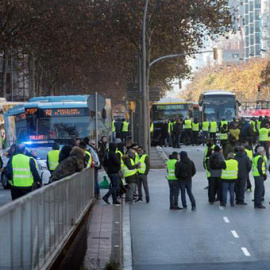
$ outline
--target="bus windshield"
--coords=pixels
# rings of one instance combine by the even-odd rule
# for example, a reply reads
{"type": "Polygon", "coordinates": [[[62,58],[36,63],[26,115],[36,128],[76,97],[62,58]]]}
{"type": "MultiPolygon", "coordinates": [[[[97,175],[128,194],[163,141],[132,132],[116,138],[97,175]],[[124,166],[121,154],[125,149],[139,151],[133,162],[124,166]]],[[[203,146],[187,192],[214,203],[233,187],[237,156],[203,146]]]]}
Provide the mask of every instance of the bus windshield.
{"type": "Polygon", "coordinates": [[[152,120],[155,121],[159,121],[167,119],[178,118],[180,117],[185,118],[188,116],[188,104],[164,104],[159,105],[153,105],[152,108],[152,120]]]}
{"type": "Polygon", "coordinates": [[[211,120],[215,119],[217,121],[221,121],[224,117],[227,121],[231,121],[235,116],[236,106],[236,101],[235,96],[223,95],[216,95],[207,96],[207,95],[203,97],[203,112],[204,118],[208,118],[206,119],[211,120]]]}

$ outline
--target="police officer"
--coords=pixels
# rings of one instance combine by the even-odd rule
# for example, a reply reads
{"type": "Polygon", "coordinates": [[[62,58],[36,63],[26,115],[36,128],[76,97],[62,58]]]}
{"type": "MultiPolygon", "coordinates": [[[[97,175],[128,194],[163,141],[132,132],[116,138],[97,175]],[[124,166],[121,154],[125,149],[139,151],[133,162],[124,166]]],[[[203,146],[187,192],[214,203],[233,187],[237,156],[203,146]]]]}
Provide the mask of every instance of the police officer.
{"type": "Polygon", "coordinates": [[[269,124],[265,124],[265,126],[262,126],[259,131],[259,144],[264,147],[266,154],[267,159],[269,160],[269,143],[268,145],[269,137],[269,124]]]}
{"type": "Polygon", "coordinates": [[[216,143],[216,139],[217,127],[217,123],[214,119],[213,117],[210,123],[210,137],[213,141],[215,145],[216,143]]]}
{"type": "Polygon", "coordinates": [[[205,145],[207,138],[208,140],[209,134],[209,130],[210,122],[205,119],[206,120],[202,122],[203,139],[203,146],[205,145]]]}
{"type": "Polygon", "coordinates": [[[41,186],[41,179],[39,175],[37,170],[37,166],[34,158],[30,157],[26,155],[26,148],[24,145],[20,145],[18,149],[18,153],[11,157],[7,165],[6,170],[7,178],[11,180],[11,193],[12,201],[20,197],[25,195],[33,190],[35,182],[37,186],[41,186]]]}
{"type": "Polygon", "coordinates": [[[59,163],[59,155],[60,151],[59,150],[60,148],[58,144],[56,143],[54,143],[52,147],[52,150],[49,151],[47,155],[47,166],[50,172],[52,173],[58,165],[59,163]]]}
{"type": "Polygon", "coordinates": [[[263,209],[266,207],[262,205],[262,200],[264,192],[264,181],[265,181],[267,177],[266,170],[266,163],[264,157],[265,153],[265,149],[262,147],[258,147],[257,150],[257,154],[253,157],[252,164],[252,171],[255,183],[254,198],[254,208],[263,209]]]}
{"type": "Polygon", "coordinates": [[[144,151],[142,147],[140,147],[139,146],[138,151],[140,166],[138,169],[137,183],[138,187],[138,192],[139,196],[136,202],[142,201],[142,185],[145,191],[146,203],[148,203],[150,202],[150,198],[148,184],[147,176],[149,172],[150,168],[150,162],[149,157],[148,155],[144,153],[144,151]]]}
{"type": "Polygon", "coordinates": [[[169,186],[169,190],[170,208],[168,209],[173,210],[179,210],[183,209],[178,206],[179,193],[180,189],[179,182],[176,176],[175,175],[175,164],[177,163],[178,159],[178,154],[177,152],[173,152],[169,157],[169,159],[167,163],[167,178],[169,186]]]}
{"type": "Polygon", "coordinates": [[[234,199],[234,189],[235,183],[238,177],[238,163],[234,158],[234,154],[230,152],[228,155],[228,159],[224,162],[221,164],[222,170],[221,178],[222,186],[222,201],[220,205],[225,207],[227,202],[227,194],[229,190],[230,196],[230,203],[232,207],[235,206],[234,199]]]}

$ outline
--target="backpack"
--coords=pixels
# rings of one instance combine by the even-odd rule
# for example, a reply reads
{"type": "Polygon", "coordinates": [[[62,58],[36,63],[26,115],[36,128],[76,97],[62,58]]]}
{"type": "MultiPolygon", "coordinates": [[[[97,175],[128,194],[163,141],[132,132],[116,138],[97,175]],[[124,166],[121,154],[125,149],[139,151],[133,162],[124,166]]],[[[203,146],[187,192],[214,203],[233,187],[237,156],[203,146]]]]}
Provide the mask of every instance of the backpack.
{"type": "Polygon", "coordinates": [[[215,170],[220,169],[220,165],[219,156],[217,155],[211,155],[209,159],[209,165],[210,169],[215,170]]]}

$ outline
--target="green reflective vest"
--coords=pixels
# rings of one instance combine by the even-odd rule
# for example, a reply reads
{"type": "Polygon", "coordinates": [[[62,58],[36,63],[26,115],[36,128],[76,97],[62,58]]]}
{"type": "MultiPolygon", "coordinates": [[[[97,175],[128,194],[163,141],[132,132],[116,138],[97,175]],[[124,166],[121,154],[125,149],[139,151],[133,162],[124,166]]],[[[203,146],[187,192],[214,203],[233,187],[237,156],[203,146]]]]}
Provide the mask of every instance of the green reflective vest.
{"type": "Polygon", "coordinates": [[[199,131],[200,130],[199,125],[199,123],[192,123],[192,131],[199,131]]]}
{"type": "Polygon", "coordinates": [[[55,169],[58,165],[59,164],[58,159],[59,161],[59,155],[60,151],[58,150],[52,150],[48,152],[48,163],[49,167],[48,169],[52,171],[55,170],[55,169]]]}
{"type": "Polygon", "coordinates": [[[90,152],[86,150],[85,153],[85,154],[89,156],[89,160],[88,160],[86,168],[87,168],[91,167],[92,163],[92,156],[90,152]]]}
{"type": "Polygon", "coordinates": [[[256,122],[253,120],[252,119],[249,123],[252,127],[253,131],[256,132],[257,131],[256,128],[256,122]]]}
{"type": "Polygon", "coordinates": [[[226,165],[226,169],[222,169],[221,179],[228,180],[236,180],[238,177],[238,163],[237,161],[233,159],[230,159],[225,161],[226,165]]]}
{"type": "Polygon", "coordinates": [[[261,127],[261,123],[262,121],[257,120],[257,125],[258,131],[261,127]]]}
{"type": "Polygon", "coordinates": [[[228,140],[228,133],[220,133],[220,140],[224,141],[227,140],[228,140]]]}
{"type": "Polygon", "coordinates": [[[224,127],[222,126],[227,125],[227,130],[228,128],[228,121],[224,120],[220,122],[220,127],[224,127]]]}
{"type": "Polygon", "coordinates": [[[12,161],[13,177],[12,182],[12,186],[17,187],[30,187],[33,185],[34,181],[34,179],[32,173],[30,169],[30,160],[31,158],[25,155],[21,154],[16,154],[18,155],[13,156],[12,161]]]}
{"type": "Polygon", "coordinates": [[[168,159],[167,166],[167,170],[168,174],[167,179],[170,180],[177,180],[177,177],[175,175],[175,165],[177,161],[176,159],[170,159],[169,161],[168,159]]]}
{"type": "Polygon", "coordinates": [[[203,121],[202,126],[202,131],[209,131],[210,122],[208,121],[203,121]]]}
{"type": "Polygon", "coordinates": [[[211,122],[210,123],[210,133],[216,133],[217,131],[217,122],[215,121],[211,122]]]}
{"type": "MultiPolygon", "coordinates": [[[[124,175],[125,179],[127,177],[129,177],[136,174],[137,173],[137,169],[135,168],[136,169],[132,169],[130,170],[124,163],[124,175]]],[[[130,158],[131,165],[135,165],[135,164],[134,160],[130,158]]]]}
{"type": "Polygon", "coordinates": [[[122,132],[128,132],[129,124],[126,120],[125,122],[124,120],[122,128],[122,132]]]}
{"type": "Polygon", "coordinates": [[[268,136],[269,130],[266,128],[260,128],[259,131],[259,140],[260,142],[264,142],[268,141],[268,136]]]}
{"type": "Polygon", "coordinates": [[[154,129],[154,125],[155,124],[151,123],[150,128],[150,133],[153,133],[154,129]]]}
{"type": "Polygon", "coordinates": [[[138,168],[138,173],[143,174],[145,173],[146,169],[146,165],[145,160],[147,156],[148,155],[144,154],[139,158],[139,162],[141,163],[140,168],[138,168]]]}
{"type": "Polygon", "coordinates": [[[117,150],[116,153],[117,154],[121,155],[120,156],[121,170],[124,170],[124,163],[122,157],[123,155],[121,151],[117,150]]]}
{"type": "Polygon", "coordinates": [[[245,151],[249,159],[252,161],[253,157],[253,153],[252,150],[246,149],[245,150],[245,151]]]}
{"type": "Polygon", "coordinates": [[[185,129],[191,129],[192,127],[192,121],[190,119],[186,119],[184,122],[185,129]]]}
{"type": "Polygon", "coordinates": [[[262,170],[263,174],[266,174],[266,166],[265,159],[260,155],[255,156],[252,160],[252,172],[254,177],[259,176],[260,176],[260,174],[258,168],[258,162],[259,158],[262,158],[262,170]]]}
{"type": "Polygon", "coordinates": [[[112,123],[112,132],[116,132],[115,124],[115,120],[113,120],[112,123]]]}

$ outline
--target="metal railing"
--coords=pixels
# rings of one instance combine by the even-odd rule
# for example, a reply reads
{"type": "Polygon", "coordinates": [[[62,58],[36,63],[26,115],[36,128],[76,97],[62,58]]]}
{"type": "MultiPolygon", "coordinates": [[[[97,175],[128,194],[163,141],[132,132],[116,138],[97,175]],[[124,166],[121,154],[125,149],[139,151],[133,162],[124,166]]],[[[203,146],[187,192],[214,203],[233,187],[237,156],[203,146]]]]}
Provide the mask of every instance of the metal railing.
{"type": "Polygon", "coordinates": [[[76,228],[76,226],[90,206],[93,200],[94,194],[94,175],[93,170],[86,169],[81,172],[37,190],[0,208],[0,269],[46,269],[55,258],[72,233],[76,228]]]}

